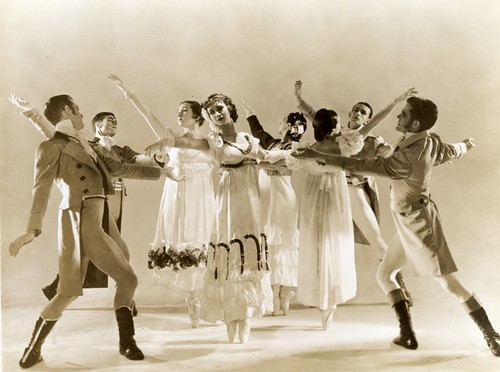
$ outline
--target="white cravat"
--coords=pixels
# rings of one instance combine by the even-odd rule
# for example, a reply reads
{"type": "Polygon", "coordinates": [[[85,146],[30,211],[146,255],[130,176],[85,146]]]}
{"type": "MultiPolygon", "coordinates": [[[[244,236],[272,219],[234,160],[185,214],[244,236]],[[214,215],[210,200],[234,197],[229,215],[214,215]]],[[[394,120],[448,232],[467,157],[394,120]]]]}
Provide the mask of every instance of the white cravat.
{"type": "Polygon", "coordinates": [[[92,157],[94,161],[96,161],[97,155],[89,144],[87,139],[85,137],[80,131],[75,129],[72,124],[71,120],[67,119],[60,122],[56,125],[56,131],[58,131],[76,139],[81,143],[87,153],[92,157]]]}
{"type": "Polygon", "coordinates": [[[108,136],[104,136],[102,135],[96,134],[96,137],[99,138],[99,143],[109,151],[111,151],[112,146],[116,145],[115,144],[115,142],[112,137],[108,136]]]}

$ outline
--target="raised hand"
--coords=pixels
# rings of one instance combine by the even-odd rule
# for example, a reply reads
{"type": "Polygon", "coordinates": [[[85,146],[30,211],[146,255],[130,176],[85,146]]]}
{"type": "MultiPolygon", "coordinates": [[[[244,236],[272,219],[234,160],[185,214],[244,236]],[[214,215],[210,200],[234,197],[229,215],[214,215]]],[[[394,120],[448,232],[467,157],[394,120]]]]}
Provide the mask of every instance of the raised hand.
{"type": "Polygon", "coordinates": [[[10,102],[16,106],[20,108],[24,111],[32,110],[33,108],[29,102],[21,97],[13,93],[11,93],[9,99],[10,102]]]}
{"type": "Polygon", "coordinates": [[[22,235],[17,238],[9,244],[9,251],[11,256],[16,257],[21,247],[30,243],[34,240],[35,236],[34,232],[32,231],[28,231],[22,235]]]}
{"type": "Polygon", "coordinates": [[[301,100],[302,88],[302,84],[301,80],[297,80],[295,83],[295,95],[297,99],[301,100]]]}
{"type": "Polygon", "coordinates": [[[403,102],[404,101],[410,97],[418,94],[418,91],[413,87],[409,89],[401,95],[396,98],[395,101],[397,103],[403,102]]]}
{"type": "Polygon", "coordinates": [[[128,98],[129,89],[128,88],[124,82],[117,76],[113,74],[109,74],[108,77],[111,81],[113,81],[117,88],[124,93],[125,97],[128,98]]]}
{"type": "Polygon", "coordinates": [[[208,112],[205,108],[202,108],[202,116],[204,119],[206,121],[210,123],[212,122],[212,118],[211,120],[210,115],[208,112]]]}
{"type": "Polygon", "coordinates": [[[256,114],[255,113],[251,106],[244,100],[241,100],[241,103],[246,115],[246,119],[247,118],[251,116],[256,114]]]}

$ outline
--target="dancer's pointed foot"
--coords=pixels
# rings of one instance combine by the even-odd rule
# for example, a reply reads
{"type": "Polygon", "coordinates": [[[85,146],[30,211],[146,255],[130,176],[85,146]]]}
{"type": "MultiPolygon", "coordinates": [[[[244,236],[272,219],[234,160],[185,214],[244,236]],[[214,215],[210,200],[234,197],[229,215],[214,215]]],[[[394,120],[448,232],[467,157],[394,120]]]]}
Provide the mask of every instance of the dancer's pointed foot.
{"type": "Polygon", "coordinates": [[[282,287],[281,300],[281,307],[283,310],[285,316],[288,315],[290,303],[293,298],[295,297],[296,293],[293,289],[294,288],[286,287],[282,287]]]}
{"type": "Polygon", "coordinates": [[[280,299],[280,292],[281,286],[278,284],[273,284],[271,287],[273,294],[273,310],[272,312],[273,316],[278,316],[280,313],[280,306],[281,308],[280,299]]]}
{"type": "Polygon", "coordinates": [[[328,330],[330,327],[332,323],[333,319],[333,314],[335,309],[330,309],[328,310],[322,310],[322,316],[321,321],[322,319],[322,324],[323,330],[328,330]]]}
{"type": "Polygon", "coordinates": [[[278,316],[280,313],[280,308],[281,306],[280,301],[280,297],[275,295],[274,297],[273,295],[273,313],[272,311],[273,316],[278,316]]]}
{"type": "Polygon", "coordinates": [[[192,328],[198,328],[199,324],[200,315],[200,303],[197,297],[187,297],[186,300],[192,328]]]}
{"type": "Polygon", "coordinates": [[[232,343],[235,341],[236,334],[238,325],[238,321],[237,320],[234,320],[230,321],[225,321],[226,326],[227,330],[227,334],[229,342],[232,343]]]}
{"type": "Polygon", "coordinates": [[[242,319],[238,320],[238,324],[239,330],[238,334],[240,343],[245,344],[248,340],[250,335],[251,329],[250,318],[245,318],[247,319],[242,319]]]}

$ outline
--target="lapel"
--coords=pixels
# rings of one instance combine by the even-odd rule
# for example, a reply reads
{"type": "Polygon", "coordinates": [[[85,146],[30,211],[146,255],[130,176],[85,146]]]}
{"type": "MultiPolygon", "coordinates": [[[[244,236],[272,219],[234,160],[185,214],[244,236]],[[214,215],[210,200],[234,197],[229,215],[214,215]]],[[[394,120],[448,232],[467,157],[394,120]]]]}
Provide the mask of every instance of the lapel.
{"type": "Polygon", "coordinates": [[[79,162],[83,163],[93,168],[97,168],[92,158],[84,149],[82,145],[76,142],[69,140],[67,144],[63,149],[63,153],[73,158],[79,162]]]}
{"type": "Polygon", "coordinates": [[[429,132],[427,131],[421,131],[423,132],[416,133],[416,134],[405,139],[401,142],[398,145],[398,149],[400,150],[405,148],[416,142],[429,136],[429,132]]]}

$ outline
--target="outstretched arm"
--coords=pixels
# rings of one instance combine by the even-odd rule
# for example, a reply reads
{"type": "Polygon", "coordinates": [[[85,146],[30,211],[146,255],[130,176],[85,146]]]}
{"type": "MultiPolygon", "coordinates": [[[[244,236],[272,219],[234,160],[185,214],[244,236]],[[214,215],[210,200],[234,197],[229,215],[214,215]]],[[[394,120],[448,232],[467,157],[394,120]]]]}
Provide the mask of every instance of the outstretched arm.
{"type": "Polygon", "coordinates": [[[146,156],[152,156],[156,154],[160,154],[164,153],[166,148],[171,147],[197,149],[195,150],[205,151],[209,149],[209,145],[207,139],[201,139],[184,136],[180,137],[176,137],[170,128],[167,132],[167,137],[161,138],[156,142],[146,147],[145,152],[146,156]]]}
{"type": "Polygon", "coordinates": [[[42,135],[48,139],[51,139],[54,135],[56,131],[54,126],[42,115],[40,114],[38,110],[34,109],[30,103],[26,100],[19,96],[13,93],[10,94],[9,101],[14,105],[23,110],[21,113],[31,121],[34,126],[42,135]]]}
{"type": "Polygon", "coordinates": [[[130,101],[143,117],[146,121],[155,135],[158,139],[163,138],[166,127],[150,110],[147,106],[144,105],[121,79],[115,75],[111,74],[107,77],[112,81],[113,81],[118,89],[124,93],[126,99],[130,100],[130,101]]]}
{"type": "Polygon", "coordinates": [[[415,88],[411,88],[396,98],[389,104],[380,111],[375,114],[368,123],[359,130],[360,134],[361,134],[365,137],[383,120],[392,112],[396,105],[404,101],[408,98],[417,94],[418,93],[415,88]]]}

